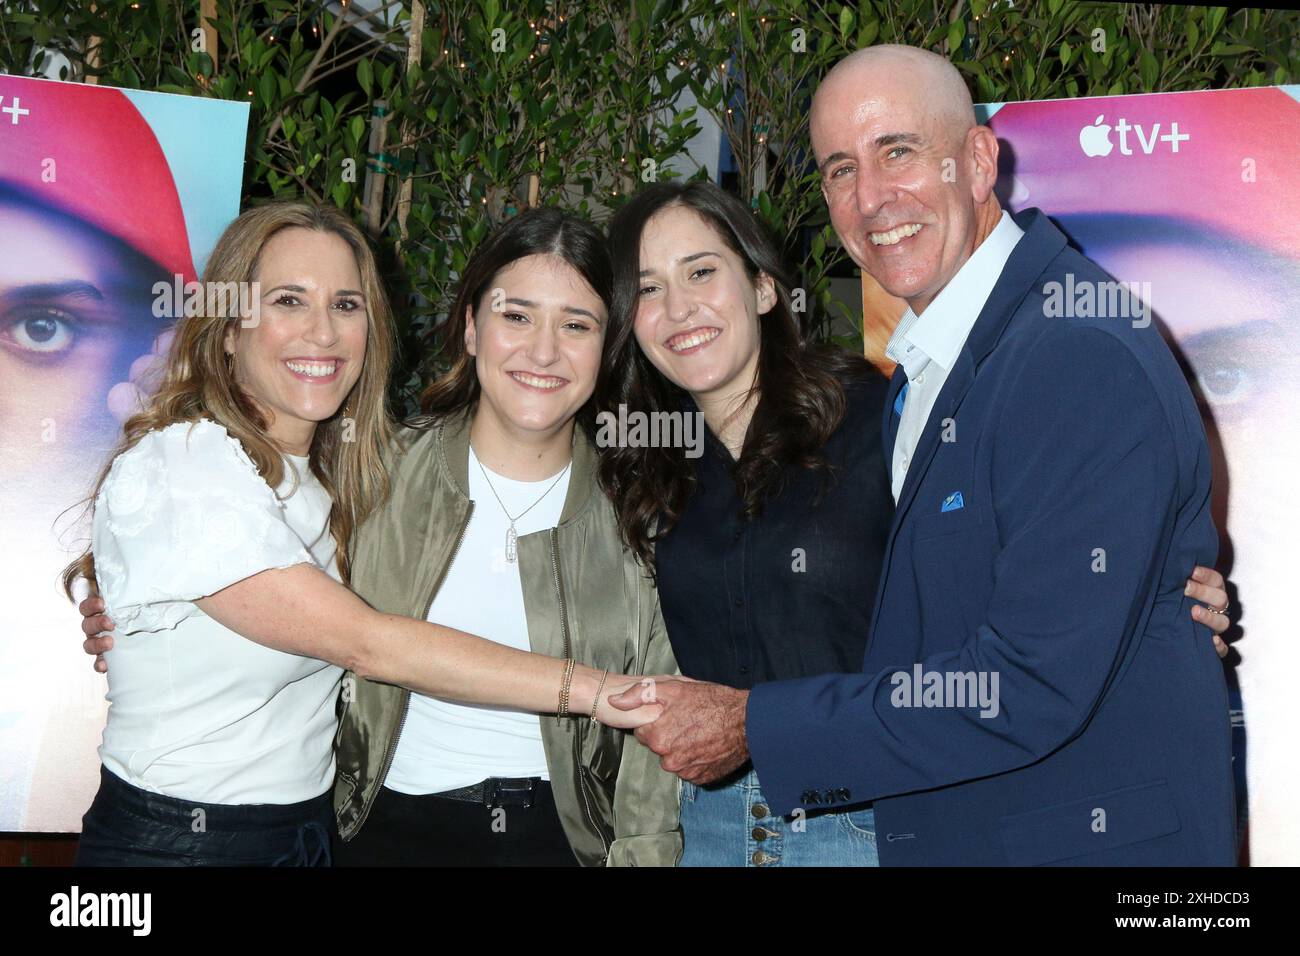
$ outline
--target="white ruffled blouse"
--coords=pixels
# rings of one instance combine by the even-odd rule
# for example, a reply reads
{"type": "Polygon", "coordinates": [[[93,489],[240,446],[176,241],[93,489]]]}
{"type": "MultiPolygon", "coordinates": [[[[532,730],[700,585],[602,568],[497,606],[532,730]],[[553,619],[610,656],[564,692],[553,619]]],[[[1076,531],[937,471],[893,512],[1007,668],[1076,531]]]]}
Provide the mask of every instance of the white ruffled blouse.
{"type": "Polygon", "coordinates": [[[216,422],[202,420],[153,431],[116,458],[95,502],[92,543],[98,585],[114,624],[115,648],[107,654],[110,710],[99,755],[108,769],[137,787],[206,804],[294,803],[320,795],[331,786],[334,770],[332,746],[340,668],[321,661],[276,651],[240,636],[204,614],[194,602],[262,571],[307,562],[338,578],[328,521],[331,500],[302,457],[286,455],[286,482],[273,492],[239,442],[216,422]]]}

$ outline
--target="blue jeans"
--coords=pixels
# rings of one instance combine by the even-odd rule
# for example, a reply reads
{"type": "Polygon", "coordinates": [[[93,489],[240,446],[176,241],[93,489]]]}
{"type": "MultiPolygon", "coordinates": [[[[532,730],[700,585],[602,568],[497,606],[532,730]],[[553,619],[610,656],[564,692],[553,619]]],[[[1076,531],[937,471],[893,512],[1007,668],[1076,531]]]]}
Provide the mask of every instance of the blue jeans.
{"type": "Polygon", "coordinates": [[[137,788],[101,766],[101,786],[84,818],[75,863],[79,866],[330,866],[330,836],[335,827],[330,790],[308,801],[288,805],[268,804],[222,805],[173,798],[137,788]]]}
{"type": "Polygon", "coordinates": [[[683,781],[681,793],[681,823],[685,845],[679,866],[761,866],[812,867],[879,866],[873,810],[869,808],[815,811],[790,817],[775,816],[762,794],[756,774],[752,770],[732,783],[702,787],[683,781]]]}

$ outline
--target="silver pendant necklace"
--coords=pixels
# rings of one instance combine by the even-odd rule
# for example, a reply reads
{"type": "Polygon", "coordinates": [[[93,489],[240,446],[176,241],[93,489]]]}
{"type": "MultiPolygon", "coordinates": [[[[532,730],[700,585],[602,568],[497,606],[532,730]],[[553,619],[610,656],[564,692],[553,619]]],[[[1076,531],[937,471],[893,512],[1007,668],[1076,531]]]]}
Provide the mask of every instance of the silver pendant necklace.
{"type": "Polygon", "coordinates": [[[538,499],[517,515],[511,516],[492,483],[486,470],[476,454],[476,461],[485,480],[509,522],[509,526],[506,537],[505,555],[508,562],[514,564],[517,560],[517,534],[515,523],[540,503],[560,481],[571,467],[571,460],[538,499]]]}

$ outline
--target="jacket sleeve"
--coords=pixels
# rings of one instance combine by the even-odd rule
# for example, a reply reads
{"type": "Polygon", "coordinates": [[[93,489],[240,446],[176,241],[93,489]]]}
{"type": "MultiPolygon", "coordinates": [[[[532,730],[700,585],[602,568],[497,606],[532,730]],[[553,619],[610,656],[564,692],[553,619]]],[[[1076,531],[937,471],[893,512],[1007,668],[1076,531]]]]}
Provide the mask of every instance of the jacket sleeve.
{"type": "MultiPolygon", "coordinates": [[[[679,822],[680,779],[660,767],[658,756],[626,732],[614,795],[615,836],[607,858],[608,866],[675,866],[682,851],[682,835],[679,822]]],[[[641,646],[644,650],[638,672],[647,675],[677,674],[678,670],[663,620],[657,592],[646,578],[641,599],[653,609],[648,622],[642,626],[641,646]]]]}
{"type": "Polygon", "coordinates": [[[1123,667],[1134,635],[1148,616],[1174,523],[1179,471],[1177,451],[1152,382],[1128,347],[1105,331],[1063,327],[1035,345],[999,404],[1002,410],[982,439],[992,441],[991,510],[1000,545],[993,553],[993,587],[982,623],[970,634],[925,641],[956,649],[924,657],[923,672],[997,675],[996,714],[986,715],[981,707],[908,707],[895,705],[896,675],[913,671],[915,662],[900,660],[876,673],[836,675],[758,685],[749,698],[746,726],[753,761],[769,799],[784,812],[814,803],[810,791],[849,788],[854,802],[940,787],[1025,766],[1046,756],[1080,733],[1123,667]]]}

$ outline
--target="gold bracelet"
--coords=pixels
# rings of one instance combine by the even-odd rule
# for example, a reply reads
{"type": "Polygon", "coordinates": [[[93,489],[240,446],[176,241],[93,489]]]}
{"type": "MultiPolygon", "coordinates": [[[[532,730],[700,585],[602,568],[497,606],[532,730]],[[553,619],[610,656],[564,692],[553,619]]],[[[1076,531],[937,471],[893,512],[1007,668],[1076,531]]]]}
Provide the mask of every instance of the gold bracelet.
{"type": "Polygon", "coordinates": [[[606,683],[609,673],[608,667],[604,672],[598,686],[593,702],[590,719],[593,723],[597,720],[596,715],[600,696],[606,683]]]}
{"type": "Polygon", "coordinates": [[[572,679],[576,665],[576,660],[572,658],[567,658],[559,696],[559,706],[557,716],[569,716],[570,689],[572,679]]]}

